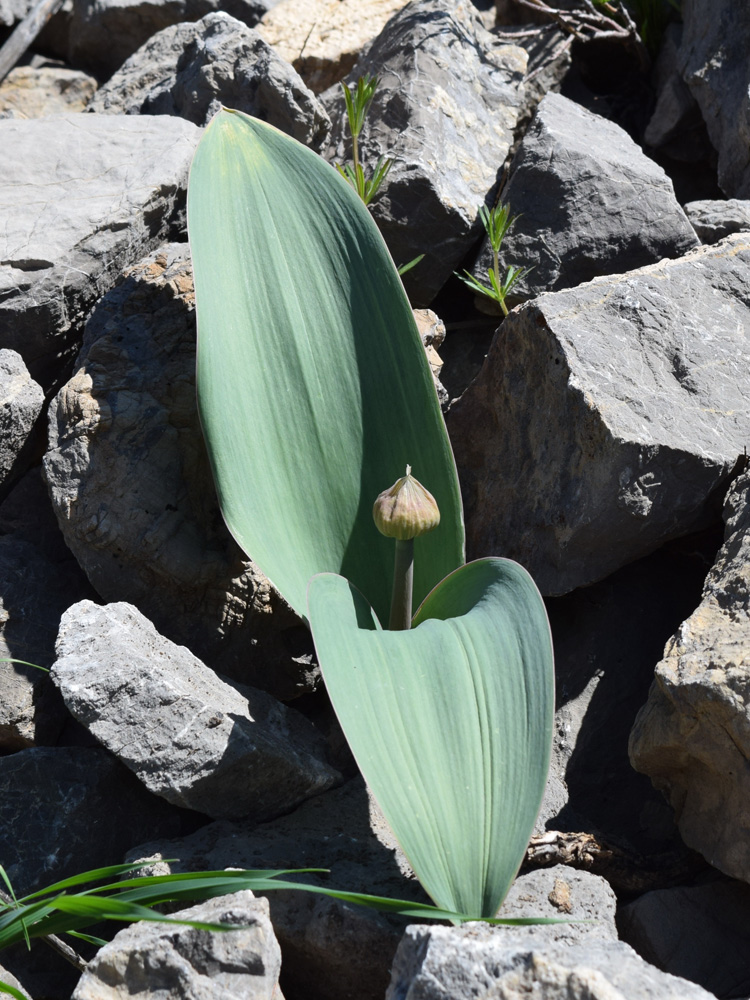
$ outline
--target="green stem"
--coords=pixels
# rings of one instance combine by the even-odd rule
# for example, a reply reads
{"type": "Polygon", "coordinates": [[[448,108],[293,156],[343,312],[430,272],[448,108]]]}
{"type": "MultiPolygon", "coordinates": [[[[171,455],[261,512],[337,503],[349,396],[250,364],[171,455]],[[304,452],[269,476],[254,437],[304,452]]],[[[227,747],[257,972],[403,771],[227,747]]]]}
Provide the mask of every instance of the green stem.
{"type": "Polygon", "coordinates": [[[389,626],[389,630],[406,630],[411,627],[413,580],[413,563],[414,539],[403,540],[397,539],[395,543],[395,553],[393,587],[389,626]]]}

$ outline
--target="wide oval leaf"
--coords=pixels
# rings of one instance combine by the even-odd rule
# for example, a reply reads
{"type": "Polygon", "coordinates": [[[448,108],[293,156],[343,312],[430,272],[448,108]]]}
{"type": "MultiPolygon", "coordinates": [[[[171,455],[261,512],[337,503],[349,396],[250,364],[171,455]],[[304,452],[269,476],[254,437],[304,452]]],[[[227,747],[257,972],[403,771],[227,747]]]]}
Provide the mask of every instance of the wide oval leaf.
{"type": "Polygon", "coordinates": [[[200,413],[223,514],[234,537],[299,614],[305,616],[308,578],[322,571],[340,572],[354,581],[381,615],[388,614],[394,547],[375,530],[370,512],[377,495],[403,475],[407,463],[437,499],[443,517],[439,529],[417,541],[416,603],[445,575],[463,562],[463,529],[460,496],[452,453],[429,369],[409,304],[389,253],[368,211],[336,170],[311,151],[270,126],[238,112],[222,111],[210,122],[196,152],[190,176],[188,214],[198,320],[198,393],[200,413]]]}
{"type": "Polygon", "coordinates": [[[492,558],[472,562],[448,576],[427,598],[415,617],[415,628],[398,632],[382,630],[363,595],[344,578],[326,573],[311,580],[308,595],[309,615],[319,661],[330,697],[358,765],[424,888],[440,908],[479,917],[494,917],[517,872],[534,825],[545,786],[550,757],[554,707],[554,681],[551,637],[543,601],[528,572],[511,560],[492,558]]]}

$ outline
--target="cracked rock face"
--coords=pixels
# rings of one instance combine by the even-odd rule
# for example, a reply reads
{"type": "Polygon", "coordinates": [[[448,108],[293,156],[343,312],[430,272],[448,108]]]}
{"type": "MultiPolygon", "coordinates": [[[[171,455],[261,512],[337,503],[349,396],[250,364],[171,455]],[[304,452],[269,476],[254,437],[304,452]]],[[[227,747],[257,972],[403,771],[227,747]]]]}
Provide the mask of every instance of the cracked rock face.
{"type": "MultiPolygon", "coordinates": [[[[478,208],[493,190],[510,148],[523,101],[523,78],[527,63],[526,51],[514,45],[499,45],[482,24],[477,11],[468,0],[416,0],[393,17],[357,63],[347,82],[353,84],[362,74],[376,75],[379,82],[360,142],[361,155],[370,173],[381,156],[395,159],[380,193],[372,203],[372,212],[398,266],[423,253],[426,257],[403,277],[412,303],[427,306],[479,236],[478,208]]],[[[344,99],[339,87],[323,96],[334,127],[328,158],[333,162],[346,163],[351,157],[350,140],[343,133],[344,99]]]]}
{"type": "Polygon", "coordinates": [[[0,343],[22,355],[32,377],[47,391],[65,378],[79,345],[83,324],[95,301],[114,284],[121,271],[163,241],[185,200],[189,164],[201,130],[184,120],[73,114],[55,118],[0,121],[0,212],[4,221],[0,236],[0,343]]]}
{"type": "Polygon", "coordinates": [[[328,138],[330,122],[324,108],[295,71],[257,32],[224,12],[207,14],[198,22],[177,24],[156,34],[124,64],[96,95],[88,110],[96,112],[180,116],[199,125],[205,125],[221,104],[264,120],[306,145],[319,149],[328,138]]]}
{"type": "Polygon", "coordinates": [[[630,741],[630,755],[634,768],[649,775],[653,783],[664,792],[674,809],[682,837],[688,845],[701,852],[712,865],[735,878],[750,882],[750,844],[746,833],[750,825],[750,585],[750,474],[745,473],[732,486],[725,504],[726,540],[707,579],[700,605],[668,643],[646,703],[635,722],[630,741]]]}
{"type": "Polygon", "coordinates": [[[544,594],[562,594],[595,581],[664,543],[714,521],[722,492],[750,434],[750,236],[741,233],[718,244],[623,275],[600,278],[576,288],[543,295],[513,311],[497,331],[481,372],[447,416],[462,487],[467,523],[467,547],[470,558],[493,554],[512,557],[527,567],[544,594]]]}
{"type": "Polygon", "coordinates": [[[21,356],[16,351],[0,349],[0,497],[5,493],[11,478],[24,470],[18,470],[18,463],[27,445],[44,402],[44,391],[30,376],[21,356]]]}
{"type": "Polygon", "coordinates": [[[151,254],[125,274],[124,282],[102,299],[88,323],[76,373],[58,395],[50,412],[50,442],[44,465],[53,505],[66,541],[99,594],[107,601],[126,601],[136,606],[166,637],[187,646],[213,668],[286,698],[312,686],[311,647],[305,628],[232,539],[221,518],[199,422],[195,396],[195,324],[192,268],[186,244],[171,244],[151,254]]]}

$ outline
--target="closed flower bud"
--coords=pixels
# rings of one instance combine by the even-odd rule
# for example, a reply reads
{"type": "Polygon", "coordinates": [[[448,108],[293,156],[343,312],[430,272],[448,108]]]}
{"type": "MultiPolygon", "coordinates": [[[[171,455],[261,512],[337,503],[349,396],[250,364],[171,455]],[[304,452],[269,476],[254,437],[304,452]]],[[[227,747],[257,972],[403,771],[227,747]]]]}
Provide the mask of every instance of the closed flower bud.
{"type": "Polygon", "coordinates": [[[401,478],[389,489],[379,495],[373,507],[373,515],[376,526],[383,535],[404,541],[411,539],[430,531],[438,525],[440,520],[440,513],[435,499],[411,474],[411,466],[406,466],[406,476],[401,478]]]}

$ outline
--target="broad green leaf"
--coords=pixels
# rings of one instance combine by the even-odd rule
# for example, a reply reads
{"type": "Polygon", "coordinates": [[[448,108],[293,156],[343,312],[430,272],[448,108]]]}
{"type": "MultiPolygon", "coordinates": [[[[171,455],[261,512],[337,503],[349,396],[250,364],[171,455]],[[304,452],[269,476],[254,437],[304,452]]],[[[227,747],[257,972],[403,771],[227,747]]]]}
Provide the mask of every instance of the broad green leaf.
{"type": "Polygon", "coordinates": [[[190,177],[188,211],[198,319],[198,392],[200,413],[224,517],[235,538],[301,616],[305,617],[308,578],[324,570],[343,574],[359,587],[381,616],[388,614],[394,546],[374,529],[370,511],[377,495],[403,475],[406,464],[437,499],[443,517],[439,529],[418,540],[414,602],[420,602],[438,581],[463,562],[463,530],[460,497],[453,458],[430,372],[409,304],[389,253],[367,209],[339,173],[317,155],[270,126],[237,112],[221,111],[209,124],[196,152],[190,177]]]}
{"type": "Polygon", "coordinates": [[[491,558],[469,563],[446,578],[428,597],[417,612],[412,630],[394,632],[382,630],[364,596],[344,578],[327,573],[311,579],[308,595],[309,615],[319,661],[330,697],[358,765],[424,888],[440,908],[480,918],[495,915],[521,863],[540,804],[548,770],[552,736],[554,683],[551,639],[543,602],[528,572],[511,560],[491,558]]]}

